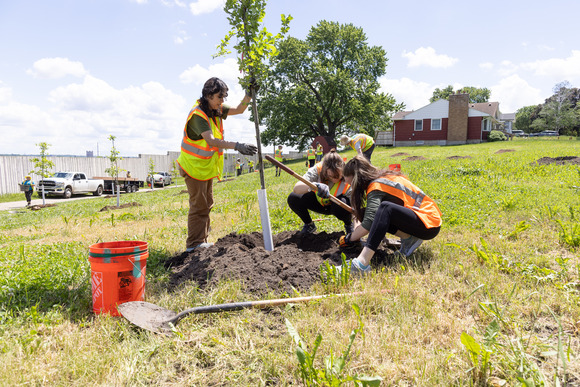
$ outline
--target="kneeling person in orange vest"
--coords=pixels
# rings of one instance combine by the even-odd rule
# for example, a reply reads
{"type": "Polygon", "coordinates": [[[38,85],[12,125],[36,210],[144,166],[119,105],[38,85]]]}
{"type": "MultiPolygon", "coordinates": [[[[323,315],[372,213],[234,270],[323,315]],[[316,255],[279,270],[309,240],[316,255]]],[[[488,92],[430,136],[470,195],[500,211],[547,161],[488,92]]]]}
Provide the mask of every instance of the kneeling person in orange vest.
{"type": "MultiPolygon", "coordinates": [[[[228,94],[228,86],[218,78],[214,77],[209,79],[204,85],[200,99],[195,103],[188,115],[184,129],[180,155],[177,161],[180,167],[180,175],[184,177],[189,195],[188,234],[186,242],[186,251],[191,252],[197,247],[208,247],[207,239],[209,231],[210,221],[209,215],[213,205],[213,178],[221,179],[224,161],[223,156],[223,149],[234,149],[244,155],[254,155],[257,151],[257,146],[250,144],[246,144],[224,140],[224,131],[223,122],[228,116],[242,114],[252,99],[248,90],[245,96],[237,107],[230,107],[223,104],[228,94]]],[[[257,89],[257,85],[252,81],[251,88],[257,89]]]]}
{"type": "Polygon", "coordinates": [[[351,271],[355,273],[370,273],[370,261],[386,234],[388,233],[401,237],[400,253],[405,256],[410,256],[423,241],[432,239],[438,235],[442,222],[442,214],[434,200],[429,197],[406,177],[399,172],[376,168],[365,157],[357,155],[346,164],[343,172],[346,182],[353,184],[352,188],[351,201],[356,218],[362,223],[352,232],[341,238],[340,242],[341,246],[348,246],[368,234],[365,246],[357,258],[353,259],[350,263],[351,271]]]}
{"type": "Polygon", "coordinates": [[[342,175],[342,171],[345,163],[338,153],[333,149],[323,158],[321,162],[309,169],[303,177],[317,186],[316,192],[310,190],[309,186],[300,181],[295,184],[293,191],[289,196],[287,200],[290,208],[297,214],[304,224],[300,234],[313,233],[317,230],[311,218],[309,211],[327,215],[333,215],[344,222],[344,226],[347,233],[352,232],[353,228],[351,213],[328,199],[331,194],[348,205],[349,204],[350,186],[345,181],[342,175]]]}

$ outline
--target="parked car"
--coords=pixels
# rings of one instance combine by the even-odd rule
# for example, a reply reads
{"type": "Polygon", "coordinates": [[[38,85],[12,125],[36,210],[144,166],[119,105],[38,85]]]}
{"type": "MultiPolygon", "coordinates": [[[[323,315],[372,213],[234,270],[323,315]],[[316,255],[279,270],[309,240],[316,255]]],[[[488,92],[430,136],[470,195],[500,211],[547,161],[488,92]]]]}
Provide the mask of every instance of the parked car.
{"type": "MultiPolygon", "coordinates": [[[[153,180],[155,185],[164,185],[162,186],[170,185],[172,182],[171,174],[167,172],[154,172],[153,176],[153,180]]],[[[151,176],[147,176],[147,182],[151,182],[151,176]]]]}
{"type": "Polygon", "coordinates": [[[542,136],[559,136],[559,132],[558,131],[544,130],[537,135],[542,136]]]}
{"type": "Polygon", "coordinates": [[[520,130],[512,130],[512,134],[517,137],[521,137],[525,135],[524,131],[520,130]]]}
{"type": "Polygon", "coordinates": [[[91,193],[95,196],[101,196],[104,188],[104,181],[101,179],[88,179],[85,173],[79,172],[57,172],[48,178],[41,179],[37,187],[37,193],[41,198],[43,190],[46,195],[56,195],[61,196],[66,199],[71,198],[73,194],[91,193]]]}

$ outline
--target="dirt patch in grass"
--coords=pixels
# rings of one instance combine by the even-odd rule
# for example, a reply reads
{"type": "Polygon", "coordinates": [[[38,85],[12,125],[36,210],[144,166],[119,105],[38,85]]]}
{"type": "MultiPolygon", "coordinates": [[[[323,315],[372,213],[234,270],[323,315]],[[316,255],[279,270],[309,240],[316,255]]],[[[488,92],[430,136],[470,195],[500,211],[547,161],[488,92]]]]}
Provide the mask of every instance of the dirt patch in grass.
{"type": "Polygon", "coordinates": [[[99,212],[103,212],[105,211],[121,209],[125,208],[142,206],[142,205],[136,202],[129,202],[131,203],[126,203],[119,206],[120,207],[114,206],[106,206],[99,210],[99,212]]]}
{"type": "Polygon", "coordinates": [[[412,157],[408,157],[402,160],[407,161],[413,161],[422,160],[426,160],[428,159],[422,156],[410,156],[412,157]]]}
{"type": "Polygon", "coordinates": [[[510,152],[514,152],[517,150],[513,149],[500,149],[494,153],[497,154],[498,154],[510,152]]]}
{"type": "Polygon", "coordinates": [[[540,159],[539,159],[535,162],[540,165],[547,165],[551,164],[562,165],[571,164],[580,165],[580,157],[574,156],[564,156],[560,157],[556,157],[554,158],[548,157],[544,157],[540,159]]]}
{"type": "Polygon", "coordinates": [[[408,156],[409,156],[409,154],[404,152],[401,152],[397,153],[394,154],[390,156],[392,157],[408,156]]]}
{"type": "Polygon", "coordinates": [[[452,160],[457,159],[469,159],[473,157],[470,156],[450,156],[446,158],[452,160]]]}
{"type": "Polygon", "coordinates": [[[27,208],[34,211],[37,211],[43,208],[53,207],[58,206],[55,204],[47,204],[43,205],[32,205],[28,207],[27,208]]]}
{"type": "MultiPolygon", "coordinates": [[[[277,293],[293,293],[292,287],[304,291],[320,280],[320,266],[326,261],[333,266],[341,263],[341,252],[345,253],[347,259],[355,258],[361,250],[360,246],[347,251],[339,249],[338,240],[343,232],[328,233],[324,232],[306,235],[300,235],[296,232],[287,231],[273,236],[274,252],[265,251],[262,233],[240,234],[232,233],[218,240],[213,246],[174,256],[165,263],[166,267],[171,268],[170,288],[174,288],[186,281],[194,280],[203,288],[213,285],[222,278],[237,279],[242,281],[246,292],[264,294],[270,291],[277,293]]],[[[372,266],[376,268],[392,261],[399,241],[395,239],[385,239],[381,244],[373,259],[372,266]]]]}

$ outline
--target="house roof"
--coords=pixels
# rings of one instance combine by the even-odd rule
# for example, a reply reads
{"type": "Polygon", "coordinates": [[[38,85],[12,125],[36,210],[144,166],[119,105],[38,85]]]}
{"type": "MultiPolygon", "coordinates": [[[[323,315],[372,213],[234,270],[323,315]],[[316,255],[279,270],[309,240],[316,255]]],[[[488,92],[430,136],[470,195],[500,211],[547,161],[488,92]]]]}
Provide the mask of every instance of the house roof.
{"type": "Polygon", "coordinates": [[[407,114],[412,113],[412,111],[400,111],[395,113],[392,119],[395,120],[399,119],[403,119],[407,114]]]}
{"type": "Polygon", "coordinates": [[[499,117],[499,102],[485,102],[483,103],[470,103],[469,106],[470,108],[486,113],[495,118],[495,117],[499,117]]]}
{"type": "MultiPolygon", "coordinates": [[[[427,119],[438,118],[447,118],[449,110],[449,100],[441,99],[424,106],[414,111],[408,112],[397,112],[393,117],[393,121],[400,120],[427,119]]],[[[471,108],[472,104],[468,104],[468,117],[484,117],[492,115],[484,111],[471,108]]]]}

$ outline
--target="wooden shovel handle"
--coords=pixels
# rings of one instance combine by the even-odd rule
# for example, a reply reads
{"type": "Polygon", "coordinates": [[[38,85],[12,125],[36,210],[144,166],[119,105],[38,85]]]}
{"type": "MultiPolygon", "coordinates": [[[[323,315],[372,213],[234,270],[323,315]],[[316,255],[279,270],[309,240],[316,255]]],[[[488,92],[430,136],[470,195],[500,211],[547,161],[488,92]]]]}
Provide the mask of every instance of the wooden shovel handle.
{"type": "MultiPolygon", "coordinates": [[[[272,163],[308,186],[313,190],[316,191],[317,189],[316,185],[302,177],[302,176],[297,174],[292,170],[283,164],[266,154],[265,158],[272,163]]],[[[330,195],[329,199],[333,202],[353,214],[353,209],[348,205],[335,197],[336,196],[330,195]]]]}

